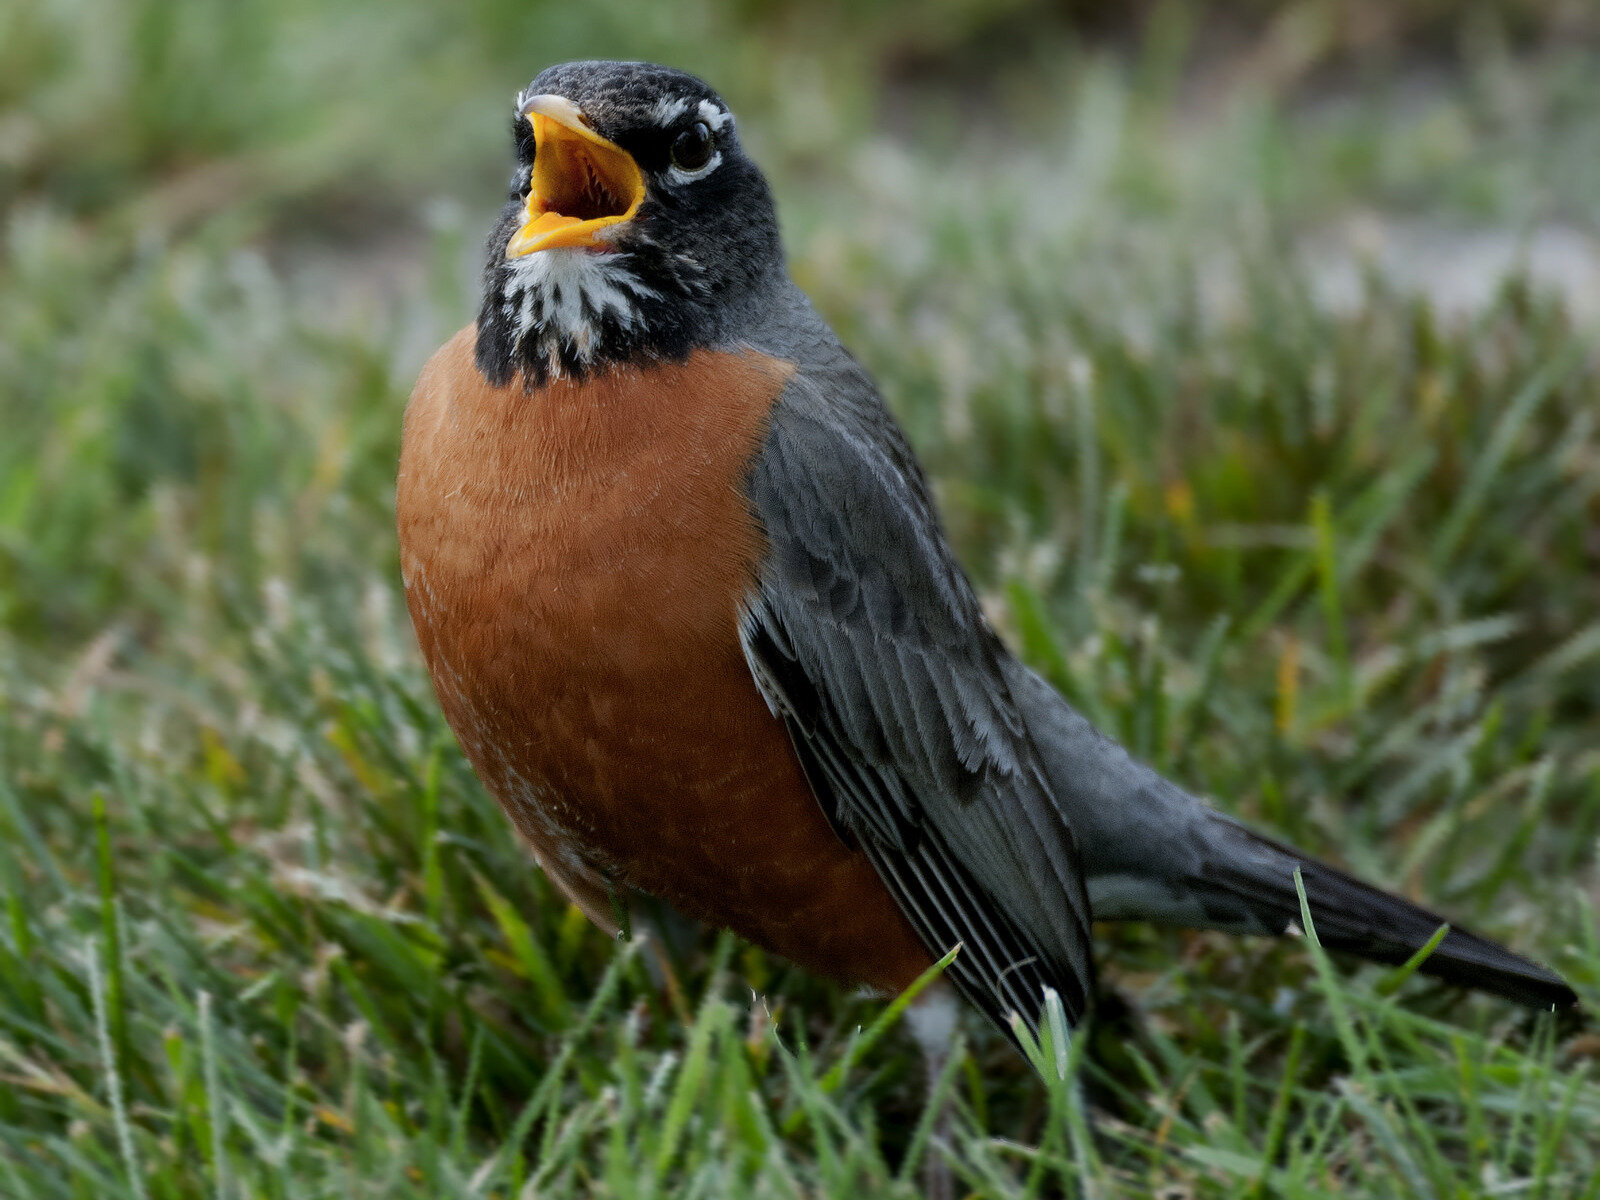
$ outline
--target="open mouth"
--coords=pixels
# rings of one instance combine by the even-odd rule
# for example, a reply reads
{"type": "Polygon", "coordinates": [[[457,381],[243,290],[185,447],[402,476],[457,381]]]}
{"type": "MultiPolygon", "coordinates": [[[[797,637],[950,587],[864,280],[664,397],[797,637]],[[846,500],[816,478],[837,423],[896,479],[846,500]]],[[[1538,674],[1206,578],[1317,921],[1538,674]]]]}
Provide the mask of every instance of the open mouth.
{"type": "Polygon", "coordinates": [[[558,95],[540,95],[525,101],[522,110],[532,124],[536,147],[533,172],[521,228],[510,238],[505,255],[510,259],[557,247],[593,247],[607,244],[602,231],[631,219],[644,199],[645,185],[642,173],[629,153],[588,129],[577,106],[558,95]]]}

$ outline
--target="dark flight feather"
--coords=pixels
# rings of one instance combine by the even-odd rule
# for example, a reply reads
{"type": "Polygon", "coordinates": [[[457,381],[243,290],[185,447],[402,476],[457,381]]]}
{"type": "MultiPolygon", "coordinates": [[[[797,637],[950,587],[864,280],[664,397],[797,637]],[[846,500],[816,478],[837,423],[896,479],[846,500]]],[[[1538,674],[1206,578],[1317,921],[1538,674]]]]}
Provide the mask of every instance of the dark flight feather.
{"type": "Polygon", "coordinates": [[[899,434],[870,392],[845,405],[798,376],[774,409],[771,431],[750,475],[750,495],[770,550],[743,622],[744,650],[763,692],[787,725],[808,778],[834,827],[869,857],[933,956],[962,943],[948,975],[963,994],[1004,1028],[1012,1011],[1036,1027],[1044,986],[1055,988],[1073,1020],[1088,1011],[1093,987],[1088,905],[1074,834],[1053,801],[1005,677],[1003,648],[985,623],[969,583],[948,554],[926,486],[899,434]]]}

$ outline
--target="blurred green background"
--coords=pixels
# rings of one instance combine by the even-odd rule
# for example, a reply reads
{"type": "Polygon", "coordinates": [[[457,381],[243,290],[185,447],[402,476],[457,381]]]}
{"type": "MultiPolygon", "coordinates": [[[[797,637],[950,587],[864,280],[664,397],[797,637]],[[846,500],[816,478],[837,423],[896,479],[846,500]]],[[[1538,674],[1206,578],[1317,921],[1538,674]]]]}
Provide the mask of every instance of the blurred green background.
{"type": "Polygon", "coordinates": [[[949,1132],[932,1128],[914,1053],[877,999],[843,994],[723,938],[675,947],[672,990],[556,901],[462,762],[419,668],[398,590],[391,506],[401,410],[420,362],[474,313],[479,246],[508,178],[510,99],[543,65],[576,56],[647,57],[700,73],[726,96],[777,191],[794,274],[877,378],[933,472],[950,531],[999,628],[1101,726],[1218,804],[1496,935],[1563,970],[1592,1004],[1600,985],[1600,385],[1600,8],[1575,0],[1247,0],[1099,5],[1080,0],[829,3],[203,0],[0,0],[0,1108],[0,1197],[911,1196],[927,1155],[948,1156],[964,1190],[983,1196],[1600,1196],[1600,1036],[1417,981],[1328,967],[1312,948],[1134,928],[1101,930],[1108,1016],[1081,1048],[1093,1114],[1040,1085],[996,1036],[971,1021],[943,1086],[957,1113],[949,1132]]]}

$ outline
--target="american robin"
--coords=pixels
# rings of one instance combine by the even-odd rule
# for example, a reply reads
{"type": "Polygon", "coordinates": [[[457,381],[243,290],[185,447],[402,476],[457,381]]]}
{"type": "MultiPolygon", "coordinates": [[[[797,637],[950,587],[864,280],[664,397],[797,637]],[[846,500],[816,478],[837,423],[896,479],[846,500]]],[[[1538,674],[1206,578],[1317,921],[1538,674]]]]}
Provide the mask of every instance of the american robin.
{"type": "MultiPolygon", "coordinates": [[[[1297,866],[1323,944],[1387,963],[1403,962],[1435,933],[1443,919],[1252,831],[1159,776],[1102,735],[1001,644],[946,543],[922,470],[873,383],[787,275],[769,185],[742,148],[734,115],[706,83],[677,71],[641,63],[576,62],[548,68],[517,99],[513,121],[517,163],[509,200],[488,241],[481,312],[424,367],[407,411],[397,499],[404,579],[411,616],[443,709],[465,752],[557,886],[597,924],[615,931],[618,900],[643,892],[826,976],[898,991],[958,942],[948,979],[1003,1028],[1011,1013],[1035,1023],[1046,987],[1076,1020],[1093,1000],[1090,919],[1134,919],[1275,936],[1298,927],[1297,866]]],[[[1555,973],[1455,927],[1421,969],[1537,1008],[1574,1005],[1575,995],[1555,973]]]]}

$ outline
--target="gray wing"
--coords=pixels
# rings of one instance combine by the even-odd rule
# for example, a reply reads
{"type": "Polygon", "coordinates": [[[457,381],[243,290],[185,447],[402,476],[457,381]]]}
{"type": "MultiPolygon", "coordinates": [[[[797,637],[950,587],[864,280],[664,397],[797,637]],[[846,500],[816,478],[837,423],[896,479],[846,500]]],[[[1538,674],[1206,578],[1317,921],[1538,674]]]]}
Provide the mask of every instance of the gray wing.
{"type": "Polygon", "coordinates": [[[775,407],[769,434],[749,476],[750,497],[768,541],[768,554],[740,626],[747,660],[768,702],[785,722],[818,799],[839,834],[864,851],[932,954],[962,943],[948,976],[968,999],[1003,1026],[1012,1012],[1035,1024],[1045,986],[1055,989],[1073,1020],[1087,1011],[1093,988],[1089,908],[1075,838],[1049,788],[1007,678],[1007,653],[986,624],[969,583],[949,554],[927,488],[902,435],[862,374],[844,371],[819,380],[797,374],[775,407]]]}

